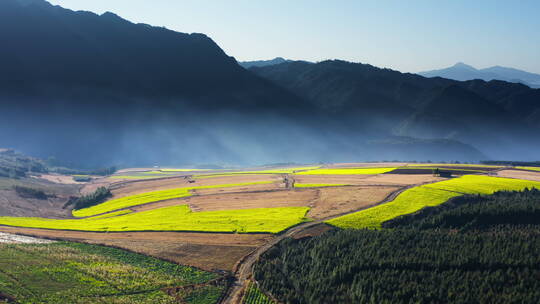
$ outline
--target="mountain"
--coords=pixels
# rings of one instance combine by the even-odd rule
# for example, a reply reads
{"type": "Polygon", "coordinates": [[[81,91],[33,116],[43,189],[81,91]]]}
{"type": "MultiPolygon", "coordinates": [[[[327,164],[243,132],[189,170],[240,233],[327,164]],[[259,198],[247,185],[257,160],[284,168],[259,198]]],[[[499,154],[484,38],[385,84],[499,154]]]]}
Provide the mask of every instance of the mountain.
{"type": "Polygon", "coordinates": [[[373,131],[380,130],[392,130],[394,135],[425,139],[450,139],[473,146],[491,157],[498,158],[538,158],[536,151],[540,145],[539,141],[531,140],[540,129],[540,122],[537,117],[540,112],[540,90],[535,90],[523,85],[499,81],[487,81],[478,80],[461,82],[442,78],[427,78],[413,74],[404,74],[396,71],[374,67],[370,65],[340,61],[326,61],[315,64],[308,64],[300,62],[290,62],[272,66],[249,69],[255,73],[290,90],[319,108],[344,121],[362,123],[373,131]]]}
{"type": "Polygon", "coordinates": [[[540,74],[536,74],[512,68],[498,66],[482,69],[477,69],[469,65],[462,63],[458,63],[453,66],[448,68],[437,70],[422,72],[418,74],[427,77],[439,77],[462,81],[478,79],[487,81],[494,80],[499,80],[516,83],[521,83],[533,88],[540,88],[540,74]]]}
{"type": "MultiPolygon", "coordinates": [[[[297,114],[318,116],[306,102],[283,89],[243,69],[208,37],[202,34],[185,34],[143,24],[134,24],[112,13],[98,15],[87,12],[76,12],[58,7],[41,0],[1,0],[0,5],[0,40],[5,42],[0,49],[0,103],[2,110],[0,124],[0,140],[3,144],[44,157],[52,156],[79,163],[124,162],[166,163],[173,162],[252,161],[279,154],[288,140],[288,135],[280,130],[303,120],[297,114]],[[274,145],[279,141],[285,142],[280,148],[274,145]],[[248,144],[254,151],[248,154],[248,144]]],[[[310,132],[302,130],[307,139],[310,132]]]]}
{"type": "Polygon", "coordinates": [[[239,62],[240,63],[238,64],[247,69],[248,69],[252,67],[260,67],[274,65],[284,63],[290,61],[285,59],[281,57],[279,57],[269,60],[249,61],[239,62]]]}
{"type": "MultiPolygon", "coordinates": [[[[68,167],[83,167],[215,164],[233,164],[343,162],[386,159],[450,161],[475,161],[491,157],[499,159],[510,158],[523,149],[534,154],[533,141],[521,139],[536,133],[540,115],[537,100],[538,92],[521,85],[509,87],[504,83],[461,83],[441,78],[431,79],[366,65],[337,61],[317,63],[294,62],[244,69],[205,34],[186,34],[144,24],[134,24],[112,13],[98,15],[88,12],[67,10],[42,0],[1,0],[0,5],[0,40],[5,42],[0,49],[0,139],[1,144],[44,159],[51,157],[65,161],[68,167]],[[463,124],[425,123],[445,103],[455,103],[469,112],[450,111],[441,120],[463,124]],[[464,95],[473,106],[468,108],[458,102],[464,95]],[[509,138],[522,145],[510,146],[509,138]]],[[[518,158],[530,157],[525,153],[518,158]]]]}

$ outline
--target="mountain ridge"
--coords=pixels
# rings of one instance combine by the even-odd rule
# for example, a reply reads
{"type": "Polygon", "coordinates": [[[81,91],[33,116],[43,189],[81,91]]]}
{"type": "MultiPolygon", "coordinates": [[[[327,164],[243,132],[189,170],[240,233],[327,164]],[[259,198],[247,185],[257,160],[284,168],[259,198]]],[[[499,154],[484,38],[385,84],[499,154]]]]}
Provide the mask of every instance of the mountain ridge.
{"type": "MultiPolygon", "coordinates": [[[[180,33],[159,27],[132,23],[112,13],[99,15],[82,11],[76,12],[35,0],[36,5],[23,5],[17,0],[5,0],[0,3],[0,39],[12,42],[0,49],[0,93],[0,140],[3,144],[36,156],[64,159],[72,164],[82,163],[91,166],[213,163],[253,164],[291,161],[305,163],[392,159],[455,161],[478,161],[492,156],[473,142],[463,142],[459,137],[439,138],[416,138],[415,128],[402,128],[403,132],[393,131],[406,119],[431,102],[437,93],[454,82],[444,79],[427,80],[422,76],[341,61],[331,61],[319,63],[291,62],[246,70],[206,35],[180,33]]],[[[536,122],[536,95],[521,87],[509,88],[505,85],[495,94],[496,85],[477,83],[462,84],[466,89],[490,96],[489,102],[499,102],[501,107],[521,109],[525,98],[531,124],[536,122]]]]}
{"type": "Polygon", "coordinates": [[[494,80],[499,80],[516,83],[521,83],[533,88],[540,88],[540,74],[536,74],[513,68],[498,66],[498,65],[482,69],[477,69],[472,66],[459,62],[452,66],[447,68],[421,72],[417,74],[427,77],[441,77],[461,81],[465,81],[479,79],[487,81],[494,80]]]}
{"type": "Polygon", "coordinates": [[[294,62],[284,63],[278,65],[249,69],[255,73],[287,88],[315,105],[331,111],[345,120],[351,116],[361,121],[368,121],[368,125],[391,131],[396,135],[428,139],[443,138],[454,139],[486,151],[493,157],[507,157],[509,151],[517,151],[509,145],[515,145],[523,155],[533,158],[538,156],[530,149],[538,147],[538,142],[530,141],[539,126],[537,116],[540,106],[540,91],[522,85],[493,80],[488,82],[477,80],[461,82],[442,78],[426,78],[420,75],[403,73],[387,69],[376,68],[371,65],[334,60],[321,62],[311,65],[294,62]],[[498,153],[507,147],[507,152],[498,153]],[[380,117],[389,118],[381,121],[380,117]]]}

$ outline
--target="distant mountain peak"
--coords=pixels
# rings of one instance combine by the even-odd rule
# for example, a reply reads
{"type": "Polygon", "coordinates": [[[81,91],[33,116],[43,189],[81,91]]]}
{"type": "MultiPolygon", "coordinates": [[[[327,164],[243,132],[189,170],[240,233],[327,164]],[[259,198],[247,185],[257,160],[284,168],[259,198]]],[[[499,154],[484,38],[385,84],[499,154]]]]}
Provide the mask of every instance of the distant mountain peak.
{"type": "Polygon", "coordinates": [[[103,18],[111,20],[125,22],[129,22],[128,20],[124,19],[116,14],[108,11],[104,13],[100,16],[103,18]]]}
{"type": "Polygon", "coordinates": [[[424,72],[420,72],[419,74],[425,77],[439,77],[461,81],[465,81],[479,79],[486,81],[499,80],[516,83],[521,83],[533,88],[540,88],[540,74],[536,74],[508,67],[497,65],[489,68],[477,69],[462,62],[459,62],[450,67],[442,69],[424,72]]]}
{"type": "Polygon", "coordinates": [[[477,69],[473,67],[462,62],[460,62],[456,63],[453,67],[455,68],[459,68],[472,70],[476,70],[477,69]]]}
{"type": "Polygon", "coordinates": [[[277,57],[275,58],[270,60],[266,60],[250,61],[239,62],[240,65],[245,68],[248,69],[252,67],[261,67],[275,65],[291,61],[281,57],[277,57]]]}

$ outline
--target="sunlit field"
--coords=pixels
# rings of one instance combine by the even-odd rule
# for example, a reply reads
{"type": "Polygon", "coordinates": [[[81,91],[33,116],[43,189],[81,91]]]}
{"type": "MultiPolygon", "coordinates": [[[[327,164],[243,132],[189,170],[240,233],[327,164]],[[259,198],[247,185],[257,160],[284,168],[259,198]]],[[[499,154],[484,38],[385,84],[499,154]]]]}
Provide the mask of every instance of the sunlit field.
{"type": "Polygon", "coordinates": [[[72,212],[74,217],[87,217],[112,211],[135,206],[154,202],[191,196],[191,190],[202,189],[224,188],[231,187],[265,184],[271,184],[271,181],[266,182],[258,182],[234,184],[200,186],[163,190],[150,192],[124,197],[107,201],[98,205],[79,210],[75,210],[72,212]]]}
{"type": "Polygon", "coordinates": [[[439,205],[454,197],[466,194],[491,194],[498,191],[507,190],[512,190],[519,191],[528,188],[536,188],[540,189],[540,182],[484,176],[469,175],[428,185],[416,187],[405,191],[392,201],[372,208],[327,221],[327,223],[340,228],[353,228],[357,229],[368,228],[380,228],[383,222],[387,221],[402,215],[413,213],[425,207],[439,205]]]}
{"type": "Polygon", "coordinates": [[[305,216],[310,208],[305,207],[264,208],[236,210],[192,212],[188,205],[178,205],[134,213],[130,213],[118,216],[77,219],[56,219],[13,217],[0,217],[0,225],[35,228],[88,231],[114,232],[127,231],[184,231],[217,232],[262,233],[278,233],[292,226],[307,220],[305,216]]]}

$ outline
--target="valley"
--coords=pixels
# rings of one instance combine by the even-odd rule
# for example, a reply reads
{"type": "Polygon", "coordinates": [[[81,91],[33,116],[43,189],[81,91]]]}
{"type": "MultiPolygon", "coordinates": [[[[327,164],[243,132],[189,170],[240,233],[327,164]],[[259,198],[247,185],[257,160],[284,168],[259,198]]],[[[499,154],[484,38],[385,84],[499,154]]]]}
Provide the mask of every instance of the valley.
{"type": "MultiPolygon", "coordinates": [[[[292,238],[310,238],[337,229],[381,228],[384,223],[399,216],[414,213],[427,206],[436,206],[454,198],[469,194],[488,195],[498,191],[521,190],[540,187],[540,173],[534,168],[457,164],[379,163],[346,163],[314,166],[255,168],[227,170],[169,169],[148,169],[124,170],[109,176],[91,176],[89,182],[71,183],[72,175],[36,174],[22,180],[11,181],[28,185],[48,185],[48,191],[70,187],[80,195],[91,193],[99,187],[110,188],[111,196],[102,202],[77,210],[59,204],[0,216],[0,232],[54,241],[100,245],[123,249],[209,272],[230,281],[221,287],[222,303],[243,303],[244,294],[248,300],[254,297],[252,269],[262,255],[284,240],[292,238]],[[452,178],[437,176],[442,171],[448,172],[452,178]]],[[[19,197],[17,201],[2,202],[2,210],[12,210],[13,206],[30,199],[19,197]]]]}

